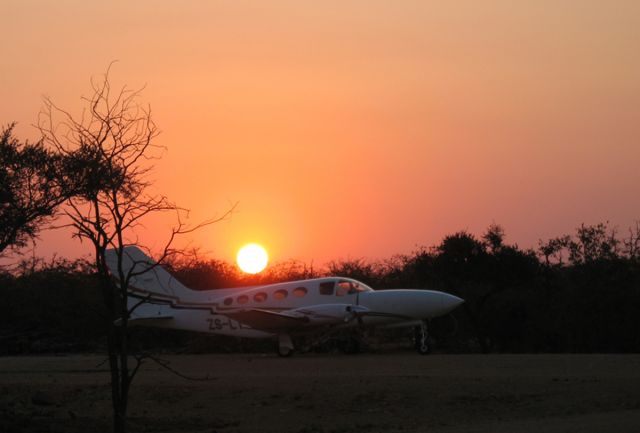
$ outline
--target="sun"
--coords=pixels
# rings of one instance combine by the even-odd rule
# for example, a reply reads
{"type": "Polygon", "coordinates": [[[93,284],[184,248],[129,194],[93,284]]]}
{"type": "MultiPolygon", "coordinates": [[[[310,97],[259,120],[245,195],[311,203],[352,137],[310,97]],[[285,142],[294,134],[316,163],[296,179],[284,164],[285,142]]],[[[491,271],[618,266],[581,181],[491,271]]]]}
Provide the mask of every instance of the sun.
{"type": "Polygon", "coordinates": [[[266,266],[268,262],[268,255],[265,249],[260,244],[251,243],[242,247],[237,254],[237,263],[241,270],[250,274],[255,274],[263,270],[266,266]]]}

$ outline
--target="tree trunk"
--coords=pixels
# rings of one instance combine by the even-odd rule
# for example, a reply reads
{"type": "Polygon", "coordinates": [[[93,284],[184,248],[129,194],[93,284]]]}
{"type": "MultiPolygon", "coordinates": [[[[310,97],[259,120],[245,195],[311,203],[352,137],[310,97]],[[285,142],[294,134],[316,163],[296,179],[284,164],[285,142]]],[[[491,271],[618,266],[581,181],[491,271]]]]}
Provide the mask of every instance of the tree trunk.
{"type": "Polygon", "coordinates": [[[114,418],[113,420],[114,424],[114,433],[126,433],[127,429],[126,420],[126,408],[124,404],[120,404],[117,408],[114,404],[114,412],[113,410],[114,418]]]}
{"type": "Polygon", "coordinates": [[[128,395],[128,373],[127,364],[122,362],[122,358],[126,358],[126,353],[123,353],[122,340],[122,335],[120,335],[120,331],[116,325],[112,324],[109,331],[109,359],[111,374],[111,384],[113,417],[113,429],[114,433],[126,433],[127,429],[126,422],[128,395]]]}
{"type": "Polygon", "coordinates": [[[107,329],[108,358],[110,367],[111,389],[113,416],[113,429],[114,433],[126,433],[127,429],[126,420],[128,400],[129,380],[130,382],[127,359],[128,351],[126,333],[126,328],[125,324],[118,322],[122,313],[122,302],[119,295],[118,289],[113,283],[108,275],[102,278],[104,302],[107,308],[107,329]]]}

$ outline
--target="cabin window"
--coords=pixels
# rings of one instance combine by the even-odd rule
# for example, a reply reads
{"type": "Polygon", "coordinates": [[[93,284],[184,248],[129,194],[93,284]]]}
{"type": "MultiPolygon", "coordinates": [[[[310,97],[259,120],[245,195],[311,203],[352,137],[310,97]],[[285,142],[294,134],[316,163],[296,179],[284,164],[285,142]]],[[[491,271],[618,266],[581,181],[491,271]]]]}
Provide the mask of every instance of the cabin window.
{"type": "Polygon", "coordinates": [[[254,299],[255,302],[264,302],[267,298],[267,294],[264,292],[259,292],[255,294],[253,299],[254,299]]]}
{"type": "Polygon", "coordinates": [[[280,300],[284,299],[288,296],[288,292],[285,290],[281,289],[274,292],[273,296],[276,300],[280,300]]]}
{"type": "Polygon", "coordinates": [[[232,304],[233,300],[232,298],[226,298],[226,300],[225,298],[223,302],[225,306],[226,304],[227,306],[232,304]]]}
{"type": "Polygon", "coordinates": [[[334,291],[334,284],[336,284],[332,281],[330,282],[326,282],[320,283],[319,288],[319,293],[322,295],[333,295],[334,291]]]}
{"type": "Polygon", "coordinates": [[[248,302],[249,299],[247,295],[242,295],[237,298],[237,302],[240,304],[244,304],[248,302]]]}
{"type": "Polygon", "coordinates": [[[304,287],[298,287],[293,290],[293,295],[297,297],[302,297],[306,295],[307,293],[307,289],[304,287]]]}

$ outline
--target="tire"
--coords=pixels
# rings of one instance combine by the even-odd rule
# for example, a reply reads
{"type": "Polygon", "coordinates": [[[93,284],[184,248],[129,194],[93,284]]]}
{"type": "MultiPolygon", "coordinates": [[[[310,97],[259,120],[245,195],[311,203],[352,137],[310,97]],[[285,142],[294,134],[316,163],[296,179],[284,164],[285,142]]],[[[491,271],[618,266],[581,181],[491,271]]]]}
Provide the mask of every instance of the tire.
{"type": "Polygon", "coordinates": [[[293,349],[284,347],[285,348],[282,348],[278,346],[276,351],[277,351],[278,356],[284,358],[290,357],[293,355],[294,351],[293,349]]]}

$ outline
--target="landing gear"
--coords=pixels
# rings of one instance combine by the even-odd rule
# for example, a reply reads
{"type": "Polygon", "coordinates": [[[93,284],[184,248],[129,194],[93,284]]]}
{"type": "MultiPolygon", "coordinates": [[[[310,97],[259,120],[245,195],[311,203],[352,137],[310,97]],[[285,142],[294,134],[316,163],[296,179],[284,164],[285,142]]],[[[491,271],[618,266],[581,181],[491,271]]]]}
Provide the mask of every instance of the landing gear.
{"type": "Polygon", "coordinates": [[[415,345],[416,349],[419,354],[424,355],[431,353],[431,346],[429,342],[428,324],[427,320],[423,320],[420,325],[414,328],[414,335],[415,345]]]}
{"type": "Polygon", "coordinates": [[[289,357],[293,354],[294,350],[294,346],[291,337],[287,334],[279,334],[278,337],[278,341],[277,352],[278,356],[283,357],[289,357]]]}

